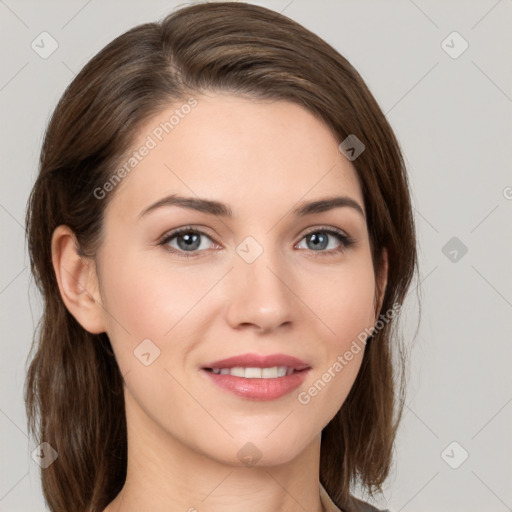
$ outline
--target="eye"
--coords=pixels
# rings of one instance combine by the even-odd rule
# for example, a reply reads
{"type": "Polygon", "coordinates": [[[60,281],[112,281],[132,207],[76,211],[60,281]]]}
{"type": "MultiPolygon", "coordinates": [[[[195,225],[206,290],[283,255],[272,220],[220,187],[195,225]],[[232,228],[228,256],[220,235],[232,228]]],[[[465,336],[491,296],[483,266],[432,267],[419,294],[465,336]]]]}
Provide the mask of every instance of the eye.
{"type": "MultiPolygon", "coordinates": [[[[209,248],[202,243],[203,237],[213,242],[211,238],[204,232],[190,226],[186,226],[172,231],[166,234],[158,244],[162,246],[169,252],[185,258],[196,257],[209,248]],[[177,245],[171,245],[175,241],[177,245]]],[[[355,243],[355,240],[340,230],[332,228],[317,228],[305,235],[301,240],[307,240],[306,245],[306,249],[310,249],[314,253],[314,256],[332,256],[343,252],[355,243]],[[330,242],[329,238],[333,238],[338,241],[338,245],[330,248],[332,250],[326,251],[325,249],[329,248],[330,242]]]]}
{"type": "Polygon", "coordinates": [[[207,248],[202,243],[201,237],[205,237],[210,240],[212,239],[204,232],[188,226],[177,229],[167,234],[158,244],[162,246],[167,250],[182,257],[194,257],[198,255],[197,252],[201,252],[207,248]],[[171,245],[171,243],[175,238],[176,240],[177,247],[171,245]]]}
{"type": "Polygon", "coordinates": [[[306,240],[307,249],[310,249],[314,252],[320,253],[314,255],[315,257],[320,255],[327,256],[332,256],[343,252],[355,243],[355,240],[343,232],[333,228],[316,228],[316,230],[311,231],[304,236],[302,240],[306,240]],[[331,247],[330,251],[323,250],[329,247],[329,237],[332,237],[338,240],[339,244],[337,247],[331,247]]]}

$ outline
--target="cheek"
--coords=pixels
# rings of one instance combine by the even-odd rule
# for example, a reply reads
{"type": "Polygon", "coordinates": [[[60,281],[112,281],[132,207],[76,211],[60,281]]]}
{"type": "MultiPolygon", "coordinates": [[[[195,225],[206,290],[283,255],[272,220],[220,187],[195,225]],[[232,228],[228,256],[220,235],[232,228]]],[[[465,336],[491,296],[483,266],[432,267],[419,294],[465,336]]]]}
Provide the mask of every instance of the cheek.
{"type": "Polygon", "coordinates": [[[308,284],[307,300],[318,317],[325,325],[326,340],[330,340],[329,344],[332,348],[341,349],[365,329],[371,327],[374,321],[374,305],[375,283],[371,262],[364,259],[349,265],[343,266],[322,276],[316,276],[316,286],[312,288],[308,284]]]}
{"type": "Polygon", "coordinates": [[[321,330],[326,333],[323,337],[324,357],[306,387],[298,397],[298,402],[307,408],[313,416],[330,419],[335,415],[345,400],[359,372],[365,350],[364,337],[374,322],[374,304],[375,282],[371,261],[364,258],[345,267],[341,267],[327,280],[325,276],[317,282],[322,283],[322,291],[317,287],[314,294],[310,293],[307,300],[312,304],[316,304],[315,311],[325,327],[321,330]]]}
{"type": "Polygon", "coordinates": [[[190,312],[212,285],[212,277],[199,272],[162,265],[151,264],[150,258],[135,255],[123,258],[123,265],[111,265],[105,274],[104,285],[105,290],[104,303],[106,311],[114,318],[107,319],[113,332],[119,331],[121,325],[125,328],[124,337],[127,330],[134,338],[146,338],[162,340],[168,332],[190,312]]]}

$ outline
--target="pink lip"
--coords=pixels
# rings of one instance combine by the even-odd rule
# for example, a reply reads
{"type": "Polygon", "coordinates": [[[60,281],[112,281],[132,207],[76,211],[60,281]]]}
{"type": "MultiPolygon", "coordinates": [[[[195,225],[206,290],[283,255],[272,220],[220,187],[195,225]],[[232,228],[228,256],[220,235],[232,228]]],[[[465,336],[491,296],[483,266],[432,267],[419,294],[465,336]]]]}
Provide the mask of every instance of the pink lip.
{"type": "Polygon", "coordinates": [[[217,368],[221,369],[224,368],[243,367],[268,368],[278,366],[286,366],[290,368],[293,368],[298,371],[309,368],[309,365],[300,359],[284,354],[278,354],[262,355],[251,353],[247,353],[216,361],[208,364],[203,367],[208,369],[217,368]]]}
{"type": "Polygon", "coordinates": [[[254,400],[273,400],[290,393],[303,383],[311,367],[302,360],[285,354],[278,354],[262,355],[251,353],[247,353],[209,363],[202,368],[201,373],[206,374],[210,380],[221,388],[242,398],[254,400]],[[238,377],[227,374],[214,374],[211,368],[217,369],[239,367],[270,368],[277,366],[285,366],[296,370],[290,375],[274,378],[251,378],[238,377]]]}
{"type": "Polygon", "coordinates": [[[253,400],[273,400],[288,394],[299,387],[304,381],[310,370],[310,368],[301,371],[297,371],[287,376],[275,378],[251,378],[238,377],[227,374],[215,374],[210,370],[202,369],[201,373],[207,375],[210,380],[221,388],[231,393],[243,398],[253,400]]]}

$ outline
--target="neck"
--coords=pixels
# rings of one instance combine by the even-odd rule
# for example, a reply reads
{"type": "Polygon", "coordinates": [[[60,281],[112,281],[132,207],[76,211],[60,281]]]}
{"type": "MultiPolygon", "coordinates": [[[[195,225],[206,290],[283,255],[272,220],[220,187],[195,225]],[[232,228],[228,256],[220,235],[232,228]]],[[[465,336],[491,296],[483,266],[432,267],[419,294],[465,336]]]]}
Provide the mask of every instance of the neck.
{"type": "Polygon", "coordinates": [[[219,461],[199,452],[157,427],[136,405],[127,395],[126,404],[128,447],[127,477],[123,489],[103,512],[138,512],[145,509],[154,512],[238,512],[242,510],[249,512],[322,512],[319,478],[320,433],[294,459],[278,465],[268,466],[247,466],[227,460],[219,461]]]}

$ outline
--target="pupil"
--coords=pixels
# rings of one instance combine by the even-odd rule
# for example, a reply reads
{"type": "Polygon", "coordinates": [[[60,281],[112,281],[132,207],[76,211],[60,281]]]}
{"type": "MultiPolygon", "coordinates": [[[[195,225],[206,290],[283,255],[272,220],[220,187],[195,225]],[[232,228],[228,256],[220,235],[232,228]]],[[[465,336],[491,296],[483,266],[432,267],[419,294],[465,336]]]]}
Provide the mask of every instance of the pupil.
{"type": "Polygon", "coordinates": [[[323,249],[324,248],[326,247],[326,239],[325,235],[312,234],[311,236],[310,234],[310,240],[311,240],[313,244],[313,248],[318,248],[318,245],[321,245],[323,249]]]}
{"type": "Polygon", "coordinates": [[[200,244],[199,241],[199,235],[195,233],[196,234],[185,234],[180,237],[185,241],[185,243],[184,247],[189,249],[192,248],[196,249],[200,244]]]}

